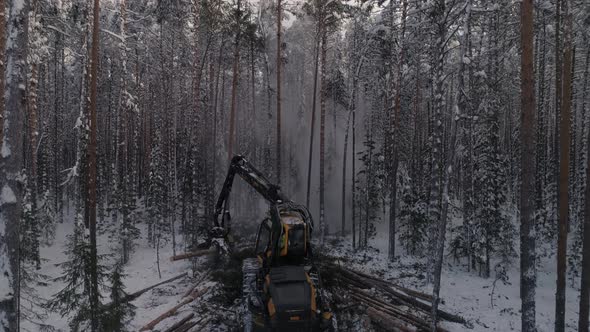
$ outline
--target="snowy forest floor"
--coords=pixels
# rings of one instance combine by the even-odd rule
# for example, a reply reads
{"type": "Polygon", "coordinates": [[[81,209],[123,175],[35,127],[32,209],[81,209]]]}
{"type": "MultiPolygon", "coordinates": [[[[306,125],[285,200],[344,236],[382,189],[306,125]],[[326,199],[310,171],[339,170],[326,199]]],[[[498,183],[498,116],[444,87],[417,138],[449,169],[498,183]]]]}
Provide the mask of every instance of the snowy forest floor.
{"type": "MultiPolygon", "coordinates": [[[[451,331],[520,331],[519,273],[517,260],[507,273],[509,282],[497,281],[494,289],[494,276],[486,279],[456,263],[448,264],[452,258],[448,257],[442,275],[441,296],[444,302],[441,309],[461,315],[468,320],[473,328],[446,322],[442,325],[451,331]]],[[[161,280],[158,272],[155,250],[147,245],[145,239],[139,239],[137,248],[125,270],[126,291],[130,293],[188,271],[188,277],[158,287],[144,294],[132,302],[137,307],[135,316],[129,323],[129,331],[136,331],[149,322],[178,303],[186,292],[201,275],[192,276],[189,260],[171,262],[172,249],[170,244],[160,249],[160,262],[161,280]]],[[[425,279],[425,263],[403,255],[394,264],[387,261],[387,232],[379,232],[369,248],[355,251],[351,246],[351,239],[329,238],[324,248],[316,247],[314,252],[342,258],[335,263],[389,280],[403,286],[428,293],[432,291],[425,279]]],[[[208,289],[206,294],[190,305],[184,306],[176,315],[161,322],[155,330],[162,331],[190,313],[195,313],[195,320],[209,310],[224,311],[226,323],[237,319],[239,307],[222,298],[224,290],[220,283],[204,280],[199,287],[208,289]]],[[[62,274],[61,268],[55,265],[66,260],[63,246],[67,235],[72,232],[73,223],[66,222],[57,226],[54,245],[42,248],[41,253],[44,260],[40,273],[49,277],[48,285],[36,288],[40,297],[48,299],[65,286],[54,279],[62,274]]],[[[537,325],[539,331],[553,331],[555,293],[555,264],[552,258],[542,260],[538,266],[537,303],[537,325]]],[[[577,325],[578,299],[579,292],[568,284],[566,311],[566,331],[574,331],[577,325]]],[[[68,331],[68,319],[56,313],[47,312],[45,323],[51,325],[58,331],[68,331]]],[[[235,323],[227,325],[220,321],[212,321],[207,325],[201,326],[201,330],[214,331],[232,330],[235,323]]],[[[28,322],[22,322],[22,331],[39,331],[38,327],[28,322]]],[[[99,238],[99,251],[106,251],[108,239],[104,236],[99,238]]],[[[201,273],[206,269],[198,264],[195,270],[201,273]]],[[[108,302],[108,293],[104,293],[103,302],[108,302]]]]}

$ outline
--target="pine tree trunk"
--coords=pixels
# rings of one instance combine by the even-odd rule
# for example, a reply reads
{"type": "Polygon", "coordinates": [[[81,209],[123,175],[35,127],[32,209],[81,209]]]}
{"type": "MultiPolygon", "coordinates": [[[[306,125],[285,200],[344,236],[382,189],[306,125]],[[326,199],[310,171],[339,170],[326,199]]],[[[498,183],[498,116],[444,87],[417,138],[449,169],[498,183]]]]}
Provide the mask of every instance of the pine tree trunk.
{"type": "Polygon", "coordinates": [[[521,45],[522,49],[521,62],[521,181],[520,208],[521,227],[520,231],[521,243],[521,288],[522,314],[521,318],[522,324],[521,328],[522,332],[535,332],[535,287],[536,282],[535,271],[535,240],[534,209],[534,176],[535,172],[534,151],[534,129],[535,111],[533,62],[534,58],[533,49],[533,38],[534,34],[533,21],[533,0],[522,0],[521,5],[521,45]]]}
{"type": "Polygon", "coordinates": [[[325,235],[325,227],[326,227],[324,218],[325,208],[325,126],[326,110],[327,88],[327,73],[326,68],[327,64],[326,60],[327,46],[327,33],[325,25],[321,31],[321,66],[320,89],[320,148],[319,146],[320,154],[320,159],[319,164],[320,168],[319,211],[320,242],[323,243],[325,235]]]}
{"type": "Polygon", "coordinates": [[[398,61],[396,70],[397,82],[395,97],[392,134],[392,165],[391,176],[390,199],[389,224],[389,247],[388,256],[390,261],[395,260],[396,232],[396,214],[397,192],[397,176],[399,164],[398,156],[400,147],[399,140],[399,135],[401,107],[401,90],[403,85],[402,70],[404,59],[404,43],[406,23],[407,4],[407,0],[402,0],[402,6],[401,29],[399,40],[400,48],[398,61]]]}
{"type": "MultiPolygon", "coordinates": [[[[562,72],[562,52],[563,52],[561,36],[561,26],[562,0],[556,0],[555,27],[555,79],[555,108],[553,128],[553,148],[552,173],[550,176],[555,185],[554,200],[550,203],[556,206],[551,206],[551,210],[554,208],[559,211],[559,188],[560,184],[559,179],[559,128],[561,107],[562,95],[562,84],[561,80],[562,72]]],[[[558,212],[556,215],[555,223],[559,224],[558,216],[558,212]]]]}
{"type": "MultiPolygon", "coordinates": [[[[352,76],[352,85],[350,88],[349,113],[347,118],[344,143],[343,154],[342,188],[342,196],[341,211],[342,217],[341,234],[344,238],[345,233],[346,219],[346,177],[348,145],[349,138],[351,117],[353,116],[356,108],[356,95],[358,83],[358,79],[363,63],[363,54],[360,54],[358,60],[359,62],[355,71],[350,73],[352,76]]],[[[354,48],[356,51],[357,44],[356,33],[357,23],[355,18],[354,27],[354,48]]],[[[355,237],[355,230],[353,226],[352,233],[354,239],[355,237]]],[[[354,246],[354,240],[353,242],[353,248],[354,246]]],[[[353,186],[354,188],[354,181],[353,186]]]]}
{"type": "MultiPolygon", "coordinates": [[[[589,331],[590,299],[590,185],[586,184],[585,193],[585,205],[583,231],[583,242],[582,273],[581,278],[579,310],[578,331],[589,331]]],[[[587,184],[590,177],[590,140],[587,143],[587,157],[586,178],[587,184]]],[[[590,52],[587,52],[585,76],[584,80],[588,80],[588,64],[590,57],[590,52]]],[[[590,127],[587,131],[590,132],[590,127]]],[[[586,92],[584,88],[584,93],[586,92]]]]}
{"type": "Polygon", "coordinates": [[[435,114],[432,138],[433,152],[432,150],[433,166],[431,180],[431,189],[429,209],[431,221],[437,234],[435,238],[434,249],[432,253],[434,266],[432,267],[433,295],[431,316],[432,316],[431,331],[436,332],[440,288],[446,227],[446,211],[443,211],[443,200],[448,199],[443,194],[443,187],[449,186],[444,179],[445,177],[443,147],[443,133],[444,129],[443,124],[444,120],[443,113],[446,108],[444,98],[444,58],[446,42],[446,24],[445,19],[446,5],[445,0],[437,0],[435,4],[433,19],[436,29],[436,42],[434,54],[436,64],[434,82],[434,90],[435,114]]]}
{"type": "Polygon", "coordinates": [[[316,100],[317,92],[318,71],[319,65],[320,35],[320,24],[318,21],[318,28],[316,32],[316,39],[314,57],[315,61],[314,66],[313,86],[312,109],[311,121],[310,134],[309,155],[308,159],[307,182],[306,201],[306,205],[309,209],[310,204],[311,182],[312,165],[313,157],[313,149],[315,126],[316,110],[317,98],[316,100]]]}
{"type": "MultiPolygon", "coordinates": [[[[0,59],[5,59],[6,33],[6,17],[5,13],[6,11],[6,0],[0,0],[0,59]]],[[[0,140],[0,150],[3,144],[4,132],[3,134],[4,126],[5,100],[5,74],[0,75],[0,140]]],[[[5,62],[0,60],[0,73],[5,73],[5,62]]]]}
{"type": "Polygon", "coordinates": [[[99,47],[99,19],[100,13],[99,0],[94,0],[92,41],[91,56],[90,79],[90,94],[89,113],[90,139],[88,145],[88,174],[87,183],[88,187],[87,210],[86,226],[89,231],[90,237],[91,263],[91,292],[90,296],[91,316],[91,328],[93,332],[98,331],[99,325],[98,309],[99,303],[97,260],[96,226],[97,190],[96,186],[97,180],[97,89],[98,69],[99,47]]]}
{"type": "Polygon", "coordinates": [[[232,90],[231,94],[230,117],[229,131],[228,148],[228,161],[230,161],[234,153],[234,144],[236,108],[237,98],[237,93],[239,74],[240,41],[240,33],[241,0],[237,0],[237,8],[236,19],[237,29],[234,46],[235,47],[234,52],[233,67],[232,90]]]}
{"type": "Polygon", "coordinates": [[[356,152],[356,110],[354,107],[352,110],[352,153],[351,157],[352,161],[351,187],[351,197],[352,205],[351,209],[352,219],[352,247],[355,248],[360,247],[360,224],[359,227],[359,233],[358,242],[357,244],[356,229],[356,195],[355,191],[356,187],[356,152]]]}
{"type": "Polygon", "coordinates": [[[277,117],[276,150],[277,160],[276,158],[277,174],[277,183],[280,187],[281,181],[281,149],[282,151],[281,142],[281,86],[282,54],[281,35],[281,27],[282,13],[281,0],[277,0],[277,78],[277,84],[276,88],[277,90],[277,117]]]}
{"type": "Polygon", "coordinates": [[[545,209],[544,190],[545,184],[545,177],[547,173],[546,164],[546,143],[547,137],[545,119],[546,114],[544,101],[545,89],[546,47],[546,31],[545,16],[542,14],[542,21],[543,29],[541,39],[538,43],[542,44],[539,46],[541,50],[538,54],[538,68],[539,80],[537,97],[538,99],[537,118],[536,153],[536,162],[538,166],[536,170],[536,188],[535,192],[537,220],[545,220],[546,216],[544,211],[545,209]]]}
{"type": "MultiPolygon", "coordinates": [[[[343,151],[342,178],[342,191],[341,214],[341,236],[343,237],[345,236],[346,218],[346,179],[347,157],[348,146],[349,134],[349,130],[352,110],[353,96],[351,99],[351,110],[348,115],[346,125],[343,151]]],[[[354,94],[354,90],[351,92],[354,94]]],[[[354,84],[352,88],[354,89],[354,84]]]]}
{"type": "MultiPolygon", "coordinates": [[[[19,177],[24,166],[23,153],[24,146],[23,137],[26,108],[26,100],[25,89],[20,88],[26,84],[27,69],[29,1],[10,1],[9,17],[6,27],[7,33],[11,38],[6,45],[6,79],[9,83],[2,92],[5,96],[6,105],[3,121],[0,125],[4,126],[2,144],[0,148],[0,193],[0,259],[3,263],[0,267],[0,274],[3,279],[2,284],[6,286],[0,292],[0,329],[8,331],[19,331],[20,268],[19,222],[22,211],[22,201],[24,192],[19,177]]],[[[4,31],[0,31],[0,40],[5,38],[4,31]]],[[[0,8],[4,8],[4,1],[0,0],[0,8]]]]}
{"type": "Polygon", "coordinates": [[[473,146],[472,142],[473,132],[473,120],[471,115],[471,109],[468,109],[469,104],[465,89],[465,80],[464,76],[465,70],[465,58],[467,57],[470,43],[471,23],[471,0],[469,0],[466,9],[466,16],[464,25],[465,33],[460,57],[459,78],[457,96],[459,112],[468,119],[463,127],[463,139],[466,150],[467,157],[465,161],[466,166],[464,170],[463,189],[464,202],[463,214],[465,231],[467,236],[467,265],[468,271],[470,271],[472,258],[471,242],[471,227],[474,210],[474,203],[473,164],[473,146]]]}
{"type": "Polygon", "coordinates": [[[33,189],[33,196],[36,192],[36,173],[37,164],[36,151],[38,131],[37,97],[38,79],[38,63],[32,62],[30,69],[29,89],[28,98],[29,102],[28,109],[28,118],[30,136],[29,147],[31,174],[32,177],[29,183],[33,189]]]}
{"type": "Polygon", "coordinates": [[[569,181],[570,159],[570,127],[572,99],[572,20],[570,4],[570,0],[563,0],[563,4],[566,17],[564,38],[563,71],[562,79],[563,87],[562,92],[560,130],[560,139],[559,206],[559,219],[558,236],[557,259],[557,284],[556,295],[555,332],[563,332],[565,329],[565,305],[566,295],[565,291],[567,263],[566,259],[569,211],[569,181]]]}

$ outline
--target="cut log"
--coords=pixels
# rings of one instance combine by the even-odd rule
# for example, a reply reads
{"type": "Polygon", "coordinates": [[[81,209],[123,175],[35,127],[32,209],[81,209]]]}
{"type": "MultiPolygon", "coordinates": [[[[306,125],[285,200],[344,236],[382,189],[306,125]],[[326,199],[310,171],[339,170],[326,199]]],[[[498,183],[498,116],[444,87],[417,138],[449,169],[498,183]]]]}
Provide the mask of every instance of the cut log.
{"type": "MultiPolygon", "coordinates": [[[[127,295],[121,300],[123,304],[124,303],[131,302],[150,290],[167,283],[183,278],[183,277],[188,276],[186,272],[166,280],[160,282],[132,293],[127,295]]],[[[101,311],[105,312],[106,311],[108,312],[111,308],[113,304],[114,303],[110,303],[106,304],[101,307],[101,311]]]]}
{"type": "Polygon", "coordinates": [[[405,321],[415,326],[420,328],[429,329],[430,325],[423,319],[401,309],[384,304],[379,301],[375,299],[366,298],[361,295],[357,293],[353,293],[353,298],[362,303],[366,306],[369,306],[381,311],[385,312],[389,314],[405,321]]]}
{"type": "Polygon", "coordinates": [[[210,272],[210,270],[206,270],[200,275],[196,283],[188,289],[182,297],[183,298],[184,298],[190,295],[198,286],[203,280],[209,276],[210,272]]]}
{"type": "Polygon", "coordinates": [[[175,314],[179,308],[194,301],[197,298],[201,296],[207,292],[209,288],[204,288],[200,290],[195,290],[191,295],[169,310],[165,312],[141,328],[139,331],[147,331],[152,329],[159,323],[163,320],[175,314]]]}
{"type": "Polygon", "coordinates": [[[167,283],[177,280],[186,276],[187,276],[187,272],[181,274],[163,281],[150,286],[146,288],[142,289],[130,294],[129,295],[125,297],[125,301],[132,301],[148,291],[152,289],[167,283]]]}
{"type": "Polygon", "coordinates": [[[195,321],[197,322],[188,322],[183,325],[180,327],[175,331],[173,332],[186,332],[188,331],[199,323],[199,321],[195,321]]]}
{"type": "MultiPolygon", "coordinates": [[[[429,322],[430,317],[426,315],[422,317],[417,316],[409,310],[404,311],[400,308],[397,308],[390,305],[373,297],[370,297],[361,293],[354,292],[352,295],[353,298],[368,307],[372,308],[397,319],[405,322],[421,330],[429,330],[431,325],[429,322]]],[[[437,332],[448,332],[447,330],[439,326],[437,328],[437,332]]],[[[408,309],[412,309],[411,307],[407,307],[408,309]]]]}
{"type": "Polygon", "coordinates": [[[175,261],[182,260],[194,257],[198,257],[213,254],[217,252],[218,251],[214,248],[211,249],[201,250],[193,252],[185,253],[170,257],[170,261],[175,261]]]}
{"type": "Polygon", "coordinates": [[[204,327],[210,322],[211,318],[209,317],[207,317],[202,323],[200,322],[204,319],[198,320],[200,321],[196,323],[199,324],[199,329],[193,330],[196,331],[204,331],[204,327]]]}
{"type": "Polygon", "coordinates": [[[374,282],[378,282],[381,286],[388,287],[396,288],[406,293],[411,296],[419,298],[428,302],[432,302],[432,295],[413,290],[394,283],[383,280],[371,275],[365,273],[350,269],[347,270],[358,275],[365,278],[373,280],[374,282]]]}
{"type": "Polygon", "coordinates": [[[193,318],[195,314],[193,313],[191,313],[184,318],[179,321],[171,326],[171,327],[165,330],[165,332],[173,332],[183,325],[188,321],[193,318]]]}
{"type": "Polygon", "coordinates": [[[372,305],[377,309],[391,313],[392,315],[404,320],[418,327],[426,329],[430,329],[430,325],[428,322],[429,317],[426,313],[423,317],[418,316],[419,312],[412,312],[412,307],[405,306],[401,307],[397,307],[383,301],[371,294],[368,294],[361,290],[354,290],[352,296],[359,301],[368,305],[372,305]]]}
{"type": "Polygon", "coordinates": [[[392,332],[415,332],[418,330],[414,327],[408,326],[404,322],[373,308],[368,306],[367,313],[370,319],[382,328],[387,331],[392,332]]]}
{"type": "MultiPolygon", "coordinates": [[[[387,293],[394,297],[394,299],[404,302],[409,306],[415,307],[427,312],[431,312],[431,305],[420,300],[419,299],[395,290],[390,287],[384,287],[382,283],[371,278],[364,277],[350,270],[344,268],[336,267],[342,275],[343,275],[347,278],[354,280],[360,283],[370,285],[362,288],[375,288],[387,293]]],[[[442,319],[452,322],[464,324],[468,323],[463,317],[446,312],[442,310],[438,309],[438,316],[442,319]]]]}

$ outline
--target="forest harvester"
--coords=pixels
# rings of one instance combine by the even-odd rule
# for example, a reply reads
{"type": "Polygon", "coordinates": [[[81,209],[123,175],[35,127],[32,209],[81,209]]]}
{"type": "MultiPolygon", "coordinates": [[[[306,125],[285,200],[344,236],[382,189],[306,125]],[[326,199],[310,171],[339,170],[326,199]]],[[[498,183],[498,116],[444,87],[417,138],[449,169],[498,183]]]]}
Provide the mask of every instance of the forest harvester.
{"type": "Polygon", "coordinates": [[[227,175],[216,204],[214,216],[214,227],[211,232],[212,241],[225,248],[231,225],[231,220],[228,201],[236,173],[269,202],[269,212],[258,228],[254,249],[255,257],[244,259],[242,267],[243,276],[242,280],[243,300],[245,308],[244,331],[326,331],[332,327],[332,314],[325,299],[319,271],[313,261],[311,238],[313,227],[313,220],[307,208],[293,202],[282,193],[279,186],[273,184],[259,171],[242,156],[238,155],[232,158],[227,175]]]}

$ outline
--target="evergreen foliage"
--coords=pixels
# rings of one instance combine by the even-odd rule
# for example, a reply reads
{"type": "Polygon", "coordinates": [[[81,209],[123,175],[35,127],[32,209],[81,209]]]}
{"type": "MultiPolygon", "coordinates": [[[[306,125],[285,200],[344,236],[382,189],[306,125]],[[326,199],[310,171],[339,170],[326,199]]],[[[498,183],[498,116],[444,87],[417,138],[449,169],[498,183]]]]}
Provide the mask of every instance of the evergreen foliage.
{"type": "Polygon", "coordinates": [[[84,228],[81,224],[77,224],[74,230],[73,234],[68,235],[65,247],[68,258],[66,262],[60,264],[63,274],[57,280],[65,283],[65,287],[54,295],[52,299],[47,303],[47,308],[53,311],[57,311],[63,316],[70,316],[69,323],[71,331],[87,331],[92,317],[97,317],[99,322],[102,320],[104,314],[101,308],[94,308],[90,305],[91,271],[91,264],[93,259],[97,259],[97,274],[100,289],[104,289],[108,274],[107,268],[103,263],[107,256],[99,254],[97,257],[92,257],[90,246],[84,233],[84,228]]]}
{"type": "Polygon", "coordinates": [[[125,276],[122,263],[116,263],[109,277],[110,289],[110,303],[105,311],[103,319],[103,326],[105,331],[120,332],[131,331],[126,327],[128,322],[128,321],[134,317],[136,307],[125,298],[129,295],[125,291],[125,287],[123,283],[123,279],[125,276]]]}

